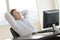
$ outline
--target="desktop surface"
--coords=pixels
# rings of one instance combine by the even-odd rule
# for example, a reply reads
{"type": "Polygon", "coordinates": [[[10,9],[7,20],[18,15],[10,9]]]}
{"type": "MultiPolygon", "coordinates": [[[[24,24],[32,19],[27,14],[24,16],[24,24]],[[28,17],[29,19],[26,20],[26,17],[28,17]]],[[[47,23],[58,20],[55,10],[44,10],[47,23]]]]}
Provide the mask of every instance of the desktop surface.
{"type": "Polygon", "coordinates": [[[14,40],[33,40],[33,39],[38,40],[60,40],[60,36],[56,36],[59,35],[60,35],[60,33],[54,34],[52,32],[50,33],[40,33],[39,35],[39,33],[32,36],[32,39],[25,39],[21,39],[21,37],[18,37],[12,39],[14,40]],[[48,34],[48,35],[47,36],[47,34],[48,34]]]}

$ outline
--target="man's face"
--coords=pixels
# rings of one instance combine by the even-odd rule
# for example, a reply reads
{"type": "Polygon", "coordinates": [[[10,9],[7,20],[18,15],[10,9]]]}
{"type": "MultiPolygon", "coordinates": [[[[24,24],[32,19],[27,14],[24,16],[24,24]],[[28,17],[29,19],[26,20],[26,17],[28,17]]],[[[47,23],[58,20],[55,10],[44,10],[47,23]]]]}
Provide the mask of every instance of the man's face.
{"type": "Polygon", "coordinates": [[[22,19],[22,17],[18,11],[16,10],[14,11],[13,12],[13,16],[15,19],[16,20],[22,19]]]}

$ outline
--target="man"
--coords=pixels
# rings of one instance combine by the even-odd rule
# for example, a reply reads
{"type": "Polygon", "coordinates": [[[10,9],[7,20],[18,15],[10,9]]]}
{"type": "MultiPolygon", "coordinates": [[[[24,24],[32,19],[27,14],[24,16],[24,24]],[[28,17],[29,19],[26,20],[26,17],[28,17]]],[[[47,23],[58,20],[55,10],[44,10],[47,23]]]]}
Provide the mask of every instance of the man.
{"type": "Polygon", "coordinates": [[[12,9],[10,13],[11,13],[11,14],[15,19],[16,20],[22,19],[22,17],[19,12],[15,9],[12,9]]]}
{"type": "Polygon", "coordinates": [[[26,20],[22,19],[22,17],[21,13],[19,13],[16,9],[12,9],[10,13],[14,18],[18,26],[19,25],[21,26],[16,28],[20,28],[23,29],[20,27],[27,27],[27,29],[29,29],[34,32],[36,32],[36,29],[26,20]]]}

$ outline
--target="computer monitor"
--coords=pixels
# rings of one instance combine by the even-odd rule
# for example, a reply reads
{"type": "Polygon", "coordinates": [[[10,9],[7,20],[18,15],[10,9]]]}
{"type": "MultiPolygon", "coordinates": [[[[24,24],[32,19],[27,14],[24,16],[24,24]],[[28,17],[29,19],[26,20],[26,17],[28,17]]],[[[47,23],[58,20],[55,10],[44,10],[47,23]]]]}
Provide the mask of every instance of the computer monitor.
{"type": "Polygon", "coordinates": [[[56,10],[51,10],[43,11],[43,28],[45,28],[52,27],[54,23],[56,26],[59,25],[59,9],[54,9],[56,10]]]}

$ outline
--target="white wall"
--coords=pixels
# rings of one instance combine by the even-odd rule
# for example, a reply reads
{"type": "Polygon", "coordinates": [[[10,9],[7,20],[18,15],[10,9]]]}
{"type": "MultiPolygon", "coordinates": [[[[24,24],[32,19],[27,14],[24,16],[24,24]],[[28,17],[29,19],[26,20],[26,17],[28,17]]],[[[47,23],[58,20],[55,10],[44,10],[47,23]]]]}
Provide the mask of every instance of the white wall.
{"type": "Polygon", "coordinates": [[[60,10],[60,0],[57,0],[57,5],[59,8],[60,10]]]}
{"type": "Polygon", "coordinates": [[[59,5],[58,7],[59,3],[60,0],[55,0],[55,5],[57,9],[59,9],[59,5]]]}
{"type": "Polygon", "coordinates": [[[55,0],[57,1],[57,5],[59,9],[59,25],[60,23],[60,0],[55,0]]]}
{"type": "Polygon", "coordinates": [[[43,27],[43,11],[46,10],[56,9],[55,5],[56,7],[55,2],[54,0],[37,0],[38,7],[39,17],[42,29],[43,27]]]}

